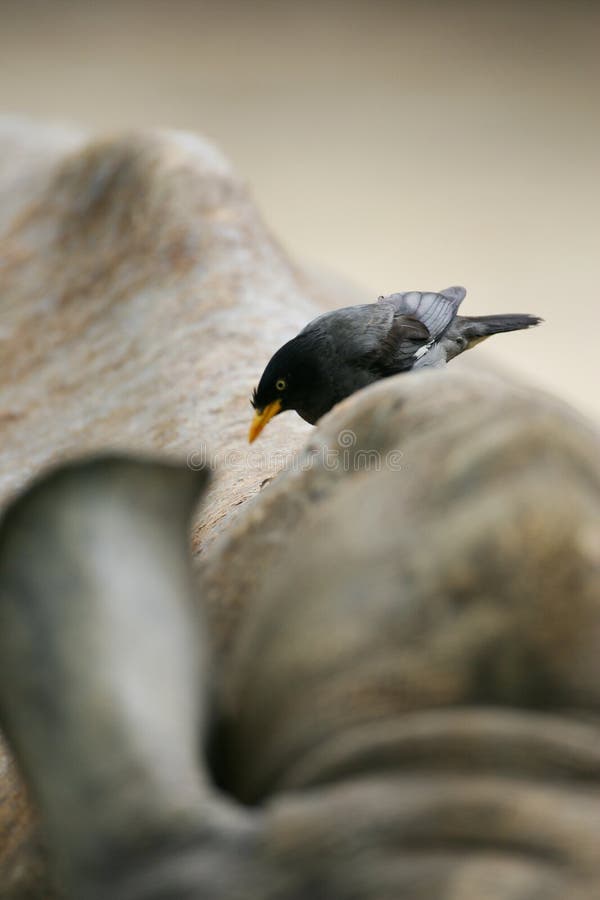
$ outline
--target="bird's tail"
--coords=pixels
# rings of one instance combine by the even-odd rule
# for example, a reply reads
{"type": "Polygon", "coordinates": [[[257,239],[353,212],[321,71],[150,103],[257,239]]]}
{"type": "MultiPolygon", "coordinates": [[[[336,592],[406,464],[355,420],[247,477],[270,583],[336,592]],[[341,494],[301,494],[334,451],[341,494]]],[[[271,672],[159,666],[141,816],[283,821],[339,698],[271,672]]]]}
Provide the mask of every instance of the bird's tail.
{"type": "Polygon", "coordinates": [[[505,314],[475,317],[457,317],[460,321],[460,332],[468,341],[471,345],[493,334],[524,329],[537,325],[544,320],[535,316],[524,314],[505,314]]]}
{"type": "Polygon", "coordinates": [[[519,330],[531,327],[538,324],[543,320],[538,317],[526,314],[504,314],[502,315],[495,315],[475,317],[462,317],[467,331],[472,333],[474,337],[483,337],[498,333],[519,330]]]}

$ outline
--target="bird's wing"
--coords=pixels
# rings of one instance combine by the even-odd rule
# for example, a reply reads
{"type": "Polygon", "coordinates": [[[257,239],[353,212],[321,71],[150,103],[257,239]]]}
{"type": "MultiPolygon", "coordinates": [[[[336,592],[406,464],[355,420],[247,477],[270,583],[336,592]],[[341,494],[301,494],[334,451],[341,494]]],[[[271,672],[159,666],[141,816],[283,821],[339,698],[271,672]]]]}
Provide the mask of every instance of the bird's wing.
{"type": "Polygon", "coordinates": [[[343,308],[323,314],[311,322],[299,335],[310,339],[311,346],[322,344],[324,353],[330,352],[354,370],[363,368],[374,373],[379,377],[411,367],[415,353],[431,339],[426,325],[411,316],[400,315],[392,303],[372,303],[343,308]]]}
{"type": "Polygon", "coordinates": [[[322,314],[307,325],[299,335],[308,335],[313,343],[326,339],[331,349],[342,358],[358,357],[373,350],[387,334],[393,322],[394,312],[392,306],[372,303],[342,308],[322,314]]]}
{"type": "Polygon", "coordinates": [[[371,359],[371,368],[384,376],[407,370],[413,367],[416,359],[431,346],[432,341],[430,333],[425,324],[413,316],[395,314],[387,334],[380,340],[376,350],[371,359]]]}
{"type": "Polygon", "coordinates": [[[384,377],[411,369],[420,352],[429,348],[431,344],[431,336],[426,326],[413,316],[397,314],[391,306],[372,304],[370,317],[362,323],[366,326],[361,332],[355,331],[352,342],[348,343],[345,355],[347,363],[354,368],[364,370],[378,377],[384,377]]]}
{"type": "Polygon", "coordinates": [[[444,333],[456,315],[461,302],[466,294],[466,290],[459,286],[453,286],[438,292],[424,292],[412,291],[393,294],[379,298],[379,303],[393,306],[395,314],[394,318],[401,317],[411,317],[424,325],[429,332],[430,340],[435,341],[444,333]]]}

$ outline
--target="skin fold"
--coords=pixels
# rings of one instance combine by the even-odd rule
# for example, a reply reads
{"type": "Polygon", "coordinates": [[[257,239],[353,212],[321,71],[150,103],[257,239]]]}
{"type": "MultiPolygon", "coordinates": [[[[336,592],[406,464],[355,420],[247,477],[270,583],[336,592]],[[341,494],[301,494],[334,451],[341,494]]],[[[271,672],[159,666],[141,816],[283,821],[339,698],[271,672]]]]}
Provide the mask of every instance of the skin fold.
{"type": "MultiPolygon", "coordinates": [[[[140,900],[176,898],[415,898],[531,900],[537,897],[590,899],[598,895],[600,815],[598,800],[597,654],[592,654],[597,614],[585,542],[599,508],[595,442],[582,431],[571,440],[560,417],[533,417],[529,402],[499,395],[490,407],[489,390],[485,407],[471,395],[483,423],[512,403],[511,424],[492,450],[476,445],[467,463],[474,475],[470,491],[456,493],[465,469],[453,450],[469,426],[454,414],[438,424],[446,439],[429,443],[454,461],[432,489],[423,453],[416,453],[412,478],[403,481],[390,469],[337,478],[335,490],[323,488],[332,473],[313,468],[302,477],[321,480],[321,502],[295,529],[259,599],[247,608],[227,658],[214,651],[200,587],[192,574],[186,544],[188,520],[208,475],[157,461],[110,456],[73,464],[43,477],[9,507],[0,527],[0,717],[38,806],[60,894],[80,900],[140,900]],[[532,466],[525,493],[518,447],[544,445],[551,438],[556,453],[543,466],[532,466]],[[537,602],[526,600],[528,578],[537,584],[550,559],[563,561],[537,602]],[[579,605],[570,609],[571,631],[559,625],[560,595],[577,580],[579,605]],[[547,488],[549,471],[563,471],[560,517],[547,488]],[[489,579],[498,547],[503,547],[492,594],[484,592],[482,560],[489,579]],[[400,506],[412,525],[399,535],[386,526],[400,506]],[[455,497],[444,520],[431,520],[431,511],[455,497]],[[380,537],[376,552],[366,538],[379,521],[380,537]],[[537,532],[537,552],[519,556],[537,532]],[[504,467],[500,482],[491,475],[497,465],[504,467]],[[552,622],[561,634],[555,648],[552,622]]],[[[373,407],[365,399],[341,417],[361,441],[377,447],[378,431],[363,418],[373,407]]],[[[388,436],[430,385],[416,382],[400,411],[391,406],[378,427],[388,436]]],[[[285,478],[269,500],[272,516],[286,494],[285,478]]],[[[334,416],[322,434],[325,441],[340,428],[334,416]]]]}

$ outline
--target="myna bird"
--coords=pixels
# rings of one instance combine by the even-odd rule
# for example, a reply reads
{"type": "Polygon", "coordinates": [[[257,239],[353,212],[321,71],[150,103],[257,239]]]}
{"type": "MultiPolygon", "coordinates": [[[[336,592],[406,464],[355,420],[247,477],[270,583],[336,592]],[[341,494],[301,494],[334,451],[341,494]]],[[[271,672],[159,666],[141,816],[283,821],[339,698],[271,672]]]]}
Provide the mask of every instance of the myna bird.
{"type": "Polygon", "coordinates": [[[255,414],[249,431],[249,442],[253,441],[274,416],[286,410],[294,410],[307,422],[314,424],[337,403],[358,390],[383,378],[413,369],[444,366],[446,362],[493,334],[524,329],[539,324],[540,318],[524,314],[511,314],[475,317],[457,316],[457,310],[466,293],[464,287],[454,286],[436,293],[412,291],[381,296],[376,303],[346,307],[320,315],[309,323],[298,335],[280,348],[269,362],[251,399],[255,414]]]}

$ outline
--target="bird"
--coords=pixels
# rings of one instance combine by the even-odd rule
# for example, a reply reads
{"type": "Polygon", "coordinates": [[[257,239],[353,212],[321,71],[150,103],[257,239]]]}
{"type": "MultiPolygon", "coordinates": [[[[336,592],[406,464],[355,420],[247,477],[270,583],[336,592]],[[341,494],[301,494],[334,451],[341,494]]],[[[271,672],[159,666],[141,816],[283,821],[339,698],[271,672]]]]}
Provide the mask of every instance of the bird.
{"type": "Polygon", "coordinates": [[[251,398],[254,414],[249,433],[249,443],[253,442],[273,417],[287,410],[295,410],[307,423],[314,424],[337,403],[366,386],[384,378],[411,370],[443,367],[450,360],[494,334],[525,329],[539,324],[543,319],[529,314],[505,314],[474,317],[457,315],[458,309],[466,294],[464,286],[453,286],[437,292],[407,291],[378,297],[377,302],[346,307],[323,313],[308,323],[294,338],[283,345],[270,359],[251,398]]]}

